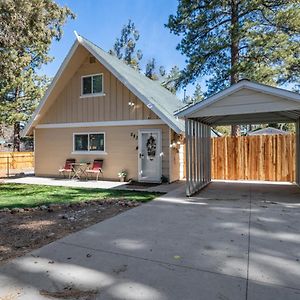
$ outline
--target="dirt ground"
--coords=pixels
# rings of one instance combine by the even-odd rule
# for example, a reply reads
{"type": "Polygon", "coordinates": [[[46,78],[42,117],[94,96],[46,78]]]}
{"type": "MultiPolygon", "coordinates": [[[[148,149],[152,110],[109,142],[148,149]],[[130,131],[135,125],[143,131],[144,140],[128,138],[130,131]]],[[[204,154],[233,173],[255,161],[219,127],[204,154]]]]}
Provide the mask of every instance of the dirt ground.
{"type": "Polygon", "coordinates": [[[139,202],[121,201],[113,201],[106,200],[102,201],[95,201],[83,202],[75,204],[41,206],[36,208],[26,209],[16,209],[0,212],[0,265],[13,258],[24,255],[34,249],[39,248],[47,244],[63,237],[67,235],[114,216],[140,204],[139,202]]]}

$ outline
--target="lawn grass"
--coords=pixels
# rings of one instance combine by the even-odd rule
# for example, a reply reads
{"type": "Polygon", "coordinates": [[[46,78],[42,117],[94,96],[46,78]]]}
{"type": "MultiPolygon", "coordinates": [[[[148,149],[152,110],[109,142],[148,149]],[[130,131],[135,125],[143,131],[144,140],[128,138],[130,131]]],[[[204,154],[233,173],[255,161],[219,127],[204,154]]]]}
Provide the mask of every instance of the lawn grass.
{"type": "Polygon", "coordinates": [[[16,207],[21,208],[52,204],[72,203],[93,200],[116,199],[116,201],[123,199],[141,202],[146,202],[151,200],[158,196],[159,193],[139,191],[125,191],[109,189],[101,189],[79,188],[55,186],[21,184],[14,184],[11,183],[7,184],[0,184],[0,209],[5,208],[12,208],[16,207]]]}

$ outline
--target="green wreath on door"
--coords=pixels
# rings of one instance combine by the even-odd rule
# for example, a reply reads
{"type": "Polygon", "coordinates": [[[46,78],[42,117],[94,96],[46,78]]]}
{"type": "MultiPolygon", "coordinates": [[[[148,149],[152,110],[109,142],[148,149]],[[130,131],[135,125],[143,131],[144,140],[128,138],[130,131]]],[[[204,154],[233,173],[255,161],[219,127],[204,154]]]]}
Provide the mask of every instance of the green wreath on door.
{"type": "Polygon", "coordinates": [[[148,158],[152,161],[155,158],[156,154],[156,148],[157,146],[155,138],[154,138],[151,133],[151,135],[148,139],[146,145],[148,158]]]}

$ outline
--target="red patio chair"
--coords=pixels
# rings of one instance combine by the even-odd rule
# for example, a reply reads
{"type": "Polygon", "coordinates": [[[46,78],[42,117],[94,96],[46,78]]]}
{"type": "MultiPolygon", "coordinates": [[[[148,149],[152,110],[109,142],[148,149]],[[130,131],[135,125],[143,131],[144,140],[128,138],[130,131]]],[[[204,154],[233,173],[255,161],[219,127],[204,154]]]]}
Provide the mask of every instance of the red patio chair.
{"type": "Polygon", "coordinates": [[[76,159],[66,159],[65,164],[65,166],[63,168],[59,169],[59,173],[65,177],[65,174],[68,173],[69,175],[69,179],[70,179],[73,172],[73,165],[76,161],[76,159]]]}
{"type": "Polygon", "coordinates": [[[101,159],[95,159],[93,162],[93,164],[91,168],[87,170],[86,169],[86,173],[91,175],[92,177],[92,174],[97,174],[96,179],[98,181],[99,174],[102,174],[103,177],[103,169],[102,171],[103,165],[103,160],[101,159]]]}

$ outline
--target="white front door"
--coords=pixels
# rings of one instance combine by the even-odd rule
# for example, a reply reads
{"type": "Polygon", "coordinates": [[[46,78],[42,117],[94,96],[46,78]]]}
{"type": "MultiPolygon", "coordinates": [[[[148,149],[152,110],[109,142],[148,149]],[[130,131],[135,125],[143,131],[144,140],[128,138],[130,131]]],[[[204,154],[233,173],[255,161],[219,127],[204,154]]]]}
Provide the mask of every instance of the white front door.
{"type": "Polygon", "coordinates": [[[162,152],[161,129],[144,129],[139,131],[139,135],[138,139],[139,143],[138,150],[139,148],[138,167],[138,172],[139,181],[150,182],[160,182],[162,174],[162,152]]]}

